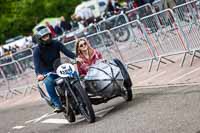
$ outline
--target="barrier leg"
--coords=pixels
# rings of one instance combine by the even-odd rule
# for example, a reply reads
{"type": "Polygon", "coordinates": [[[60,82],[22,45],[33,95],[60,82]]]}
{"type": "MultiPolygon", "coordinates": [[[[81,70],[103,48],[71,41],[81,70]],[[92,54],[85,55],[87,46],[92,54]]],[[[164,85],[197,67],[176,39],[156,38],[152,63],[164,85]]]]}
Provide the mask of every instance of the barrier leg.
{"type": "Polygon", "coordinates": [[[165,57],[162,58],[172,63],[174,63],[176,62],[165,57]]]}
{"type": "Polygon", "coordinates": [[[132,70],[136,70],[134,68],[129,65],[128,64],[128,68],[132,70]]]}
{"type": "Polygon", "coordinates": [[[154,59],[152,59],[149,66],[149,72],[150,72],[152,68],[153,62],[154,59]]]}
{"type": "Polygon", "coordinates": [[[196,52],[196,50],[193,51],[193,52],[191,61],[190,66],[192,66],[196,52]]]}
{"type": "Polygon", "coordinates": [[[30,93],[32,93],[32,91],[37,91],[37,88],[33,85],[30,89],[30,93]]]}
{"type": "Polygon", "coordinates": [[[160,70],[159,69],[162,57],[160,57],[158,61],[158,63],[156,71],[160,70]]]}
{"type": "Polygon", "coordinates": [[[18,92],[18,94],[22,94],[22,92],[20,92],[20,91],[15,89],[14,91],[17,95],[18,92]]]}
{"type": "Polygon", "coordinates": [[[129,63],[130,66],[140,69],[142,69],[142,67],[136,65],[130,64],[129,63]]]}
{"type": "Polygon", "coordinates": [[[185,51],[184,56],[181,63],[181,67],[183,67],[185,60],[186,56],[188,52],[186,52],[185,51]]]}
{"type": "Polygon", "coordinates": [[[28,88],[26,88],[23,94],[23,96],[26,96],[26,94],[28,90],[28,88]]]}

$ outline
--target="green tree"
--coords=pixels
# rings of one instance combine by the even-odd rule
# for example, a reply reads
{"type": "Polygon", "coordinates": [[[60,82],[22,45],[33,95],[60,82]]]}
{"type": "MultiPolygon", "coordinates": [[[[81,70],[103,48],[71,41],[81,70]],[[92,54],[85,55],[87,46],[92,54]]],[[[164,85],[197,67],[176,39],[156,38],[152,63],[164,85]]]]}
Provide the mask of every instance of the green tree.
{"type": "Polygon", "coordinates": [[[80,0],[40,0],[42,1],[36,0],[0,0],[0,44],[4,43],[6,39],[19,35],[27,35],[31,33],[32,32],[32,28],[43,19],[47,17],[56,17],[65,16],[66,20],[70,20],[70,17],[74,11],[75,7],[82,1],[80,0]]]}

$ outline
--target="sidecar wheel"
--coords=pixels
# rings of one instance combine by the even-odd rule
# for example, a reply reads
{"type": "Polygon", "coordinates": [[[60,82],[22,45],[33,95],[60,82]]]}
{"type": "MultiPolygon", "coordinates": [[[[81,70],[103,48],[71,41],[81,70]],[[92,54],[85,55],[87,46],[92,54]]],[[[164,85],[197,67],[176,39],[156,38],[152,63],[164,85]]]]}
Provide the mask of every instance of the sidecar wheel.
{"type": "Polygon", "coordinates": [[[127,101],[131,101],[132,99],[132,82],[127,70],[126,69],[123,63],[118,59],[113,59],[113,60],[117,65],[120,69],[123,77],[124,77],[124,85],[123,90],[124,88],[124,93],[123,96],[124,94],[124,99],[127,101]]]}

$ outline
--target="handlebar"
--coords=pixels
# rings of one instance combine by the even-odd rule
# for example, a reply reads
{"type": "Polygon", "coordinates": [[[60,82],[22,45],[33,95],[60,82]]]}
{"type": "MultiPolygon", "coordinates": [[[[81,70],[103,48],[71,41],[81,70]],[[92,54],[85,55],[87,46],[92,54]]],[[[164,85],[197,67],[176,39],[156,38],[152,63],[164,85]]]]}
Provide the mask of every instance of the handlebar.
{"type": "Polygon", "coordinates": [[[57,75],[57,73],[53,72],[48,72],[47,74],[43,75],[44,77],[45,78],[50,75],[57,75]]]}

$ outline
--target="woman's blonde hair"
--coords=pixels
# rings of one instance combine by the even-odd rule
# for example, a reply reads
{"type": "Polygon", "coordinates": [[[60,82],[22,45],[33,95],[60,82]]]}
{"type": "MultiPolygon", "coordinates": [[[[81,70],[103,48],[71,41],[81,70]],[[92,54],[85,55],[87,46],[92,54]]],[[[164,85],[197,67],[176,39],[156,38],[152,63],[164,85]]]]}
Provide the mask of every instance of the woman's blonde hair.
{"type": "Polygon", "coordinates": [[[79,49],[79,44],[81,41],[85,41],[87,46],[88,46],[89,59],[91,57],[94,51],[94,50],[91,46],[89,42],[86,38],[79,38],[81,39],[77,39],[76,44],[76,55],[77,57],[82,54],[80,50],[79,49]]]}

